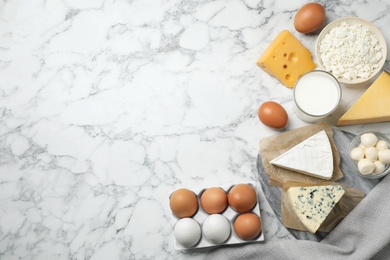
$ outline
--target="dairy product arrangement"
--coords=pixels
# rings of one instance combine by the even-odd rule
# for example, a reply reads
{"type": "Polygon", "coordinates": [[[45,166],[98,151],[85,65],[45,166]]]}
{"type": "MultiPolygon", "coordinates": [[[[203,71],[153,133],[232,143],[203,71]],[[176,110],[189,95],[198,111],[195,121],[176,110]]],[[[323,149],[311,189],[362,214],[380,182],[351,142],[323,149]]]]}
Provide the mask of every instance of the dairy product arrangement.
{"type": "MultiPolygon", "coordinates": [[[[320,123],[330,117],[338,108],[343,99],[343,88],[365,83],[368,90],[338,119],[337,126],[343,126],[357,124],[365,124],[390,121],[390,74],[382,69],[387,53],[387,46],[382,34],[373,24],[358,17],[350,17],[340,18],[326,24],[326,9],[318,3],[310,3],[301,7],[296,13],[294,19],[294,27],[299,34],[285,30],[281,31],[264,50],[257,61],[257,65],[269,75],[279,81],[283,85],[291,89],[295,108],[294,115],[308,123],[320,123]],[[312,55],[308,48],[300,42],[300,33],[316,39],[315,52],[318,65],[313,62],[312,55]],[[369,81],[379,75],[372,83],[369,81]]],[[[287,200],[282,200],[282,207],[288,207],[284,211],[297,216],[296,221],[282,219],[289,228],[307,231],[314,234],[320,229],[327,230],[326,218],[334,218],[331,213],[333,209],[343,197],[347,190],[336,182],[331,185],[313,185],[322,181],[309,181],[303,186],[299,186],[303,178],[297,178],[296,187],[285,188],[295,180],[285,180],[283,176],[273,175],[268,184],[282,187],[287,190],[287,200]]],[[[327,134],[322,130],[286,150],[281,151],[268,162],[274,167],[324,180],[330,180],[334,174],[336,162],[327,134]]],[[[388,138],[380,134],[366,133],[357,141],[353,140],[347,158],[350,162],[348,166],[356,172],[355,178],[381,178],[389,172],[390,154],[388,138]]],[[[284,108],[274,100],[268,100],[260,105],[258,115],[261,122],[268,127],[284,130],[275,122],[280,122],[280,126],[285,127],[289,117],[282,114],[284,108]],[[276,103],[267,115],[265,111],[272,102],[276,103]]],[[[285,142],[281,136],[279,142],[285,142]]]]}
{"type": "MultiPolygon", "coordinates": [[[[357,17],[341,18],[326,24],[326,9],[319,3],[310,3],[301,7],[296,13],[294,19],[295,32],[284,30],[280,31],[261,53],[256,63],[267,75],[277,80],[280,86],[286,86],[295,104],[294,116],[307,123],[320,124],[337,110],[343,98],[343,90],[348,84],[363,83],[369,84],[365,93],[338,119],[337,126],[389,121],[390,76],[388,72],[381,71],[387,50],[379,30],[370,23],[357,17]],[[302,34],[317,40],[315,48],[318,65],[315,63],[311,51],[299,40],[302,34]],[[378,74],[381,74],[371,85],[367,82],[378,74]]],[[[281,203],[283,216],[282,223],[291,229],[306,231],[313,234],[331,231],[341,220],[331,213],[335,210],[347,215],[363,197],[359,190],[341,185],[338,181],[344,176],[339,167],[340,155],[332,140],[332,135],[323,129],[285,149],[274,151],[276,155],[265,163],[271,164],[265,171],[285,170],[280,176],[276,174],[271,177],[268,184],[282,188],[283,195],[281,203]],[[356,198],[350,204],[351,197],[356,198]]],[[[170,205],[173,216],[173,228],[176,249],[181,250],[264,241],[264,228],[261,218],[255,189],[249,184],[238,184],[228,187],[212,187],[195,191],[184,189],[178,189],[170,195],[170,205]]],[[[355,178],[375,176],[380,177],[389,172],[390,156],[389,142],[371,133],[360,136],[360,143],[350,149],[348,156],[354,162],[348,166],[356,168],[360,175],[356,174],[355,178]]],[[[267,127],[288,134],[289,112],[279,100],[266,100],[260,104],[257,113],[259,121],[267,127]]],[[[282,143],[287,141],[277,135],[275,139],[282,143]]]]}

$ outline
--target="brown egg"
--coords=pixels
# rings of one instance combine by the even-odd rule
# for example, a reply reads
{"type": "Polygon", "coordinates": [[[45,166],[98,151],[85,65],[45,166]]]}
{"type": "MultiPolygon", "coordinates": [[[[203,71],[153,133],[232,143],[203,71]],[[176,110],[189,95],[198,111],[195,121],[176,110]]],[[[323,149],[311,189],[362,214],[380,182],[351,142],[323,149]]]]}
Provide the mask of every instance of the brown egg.
{"type": "Polygon", "coordinates": [[[191,217],[197,212],[198,208],[198,202],[197,197],[194,192],[191,191],[183,188],[184,189],[179,189],[172,193],[170,197],[170,207],[174,215],[178,217],[179,218],[191,217]]]}
{"type": "Polygon", "coordinates": [[[200,202],[202,207],[206,213],[211,214],[218,214],[224,211],[227,206],[227,197],[226,192],[222,189],[217,187],[213,187],[205,190],[202,194],[200,198],[200,202]]]}
{"type": "Polygon", "coordinates": [[[241,214],[235,219],[234,224],[234,230],[236,234],[240,239],[245,240],[251,240],[256,238],[260,233],[262,229],[262,224],[260,219],[259,216],[253,213],[243,213],[245,214],[241,214]]]}
{"type": "Polygon", "coordinates": [[[250,185],[248,184],[237,184],[231,188],[228,194],[228,203],[232,209],[238,212],[242,213],[250,211],[256,204],[257,202],[257,198],[255,189],[250,185]]]}
{"type": "Polygon", "coordinates": [[[277,103],[272,101],[267,101],[269,102],[265,102],[259,107],[258,112],[258,116],[261,122],[265,125],[274,128],[279,128],[277,129],[283,128],[285,127],[288,121],[288,116],[286,111],[281,105],[277,103]]]}
{"type": "Polygon", "coordinates": [[[322,25],[325,20],[326,16],[326,13],[324,7],[320,4],[312,2],[304,5],[298,10],[294,18],[294,26],[297,31],[303,33],[311,33],[319,29],[322,25]]]}

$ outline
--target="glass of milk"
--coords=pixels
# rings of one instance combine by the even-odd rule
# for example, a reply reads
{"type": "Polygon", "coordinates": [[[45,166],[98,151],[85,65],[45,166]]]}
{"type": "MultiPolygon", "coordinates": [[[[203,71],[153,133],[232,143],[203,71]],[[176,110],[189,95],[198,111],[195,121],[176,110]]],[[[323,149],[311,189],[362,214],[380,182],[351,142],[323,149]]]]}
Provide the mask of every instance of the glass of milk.
{"type": "Polygon", "coordinates": [[[341,100],[342,93],[340,84],[336,78],[328,72],[320,70],[313,70],[301,76],[297,81],[294,87],[293,94],[297,116],[302,120],[306,122],[312,123],[320,121],[334,112],[338,106],[341,100]]]}

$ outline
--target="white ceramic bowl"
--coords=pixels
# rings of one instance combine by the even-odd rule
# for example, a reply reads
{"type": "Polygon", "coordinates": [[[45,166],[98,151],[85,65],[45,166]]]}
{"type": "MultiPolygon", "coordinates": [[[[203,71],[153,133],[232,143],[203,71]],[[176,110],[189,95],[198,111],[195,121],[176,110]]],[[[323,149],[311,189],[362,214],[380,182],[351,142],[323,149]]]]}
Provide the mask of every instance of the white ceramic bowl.
{"type": "Polygon", "coordinates": [[[320,45],[322,41],[325,37],[333,28],[338,27],[344,22],[350,25],[356,24],[360,24],[371,31],[375,36],[378,40],[381,47],[382,54],[383,58],[379,61],[379,65],[368,78],[361,78],[353,79],[349,80],[341,77],[337,77],[340,83],[350,85],[359,84],[370,81],[374,77],[381,71],[384,65],[387,55],[387,47],[385,38],[381,32],[376,26],[369,22],[363,19],[356,17],[343,17],[345,18],[340,18],[330,23],[322,30],[317,39],[315,48],[315,52],[318,64],[320,68],[331,73],[333,71],[328,71],[325,67],[322,60],[321,61],[320,45]]]}
{"type": "Polygon", "coordinates": [[[358,147],[361,143],[361,136],[365,133],[373,133],[377,136],[378,140],[384,140],[388,145],[390,148],[390,139],[385,135],[381,133],[374,131],[367,131],[356,136],[351,142],[348,148],[348,154],[347,154],[349,166],[353,169],[356,174],[364,178],[373,179],[378,179],[383,177],[390,173],[390,164],[385,165],[385,170],[381,173],[377,174],[373,173],[365,175],[360,173],[359,169],[358,168],[358,162],[354,160],[350,157],[351,150],[356,147],[358,147]]]}

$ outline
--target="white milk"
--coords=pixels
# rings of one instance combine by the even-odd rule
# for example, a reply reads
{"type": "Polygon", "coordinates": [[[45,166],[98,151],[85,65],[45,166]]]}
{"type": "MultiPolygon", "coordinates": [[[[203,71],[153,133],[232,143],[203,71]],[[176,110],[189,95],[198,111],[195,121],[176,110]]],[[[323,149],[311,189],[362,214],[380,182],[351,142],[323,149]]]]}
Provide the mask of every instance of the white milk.
{"type": "Polygon", "coordinates": [[[299,78],[294,88],[294,99],[296,106],[297,115],[304,121],[309,122],[314,122],[324,118],[332,113],[337,107],[341,99],[341,88],[339,82],[330,74],[324,71],[315,70],[305,74],[299,78]]]}

